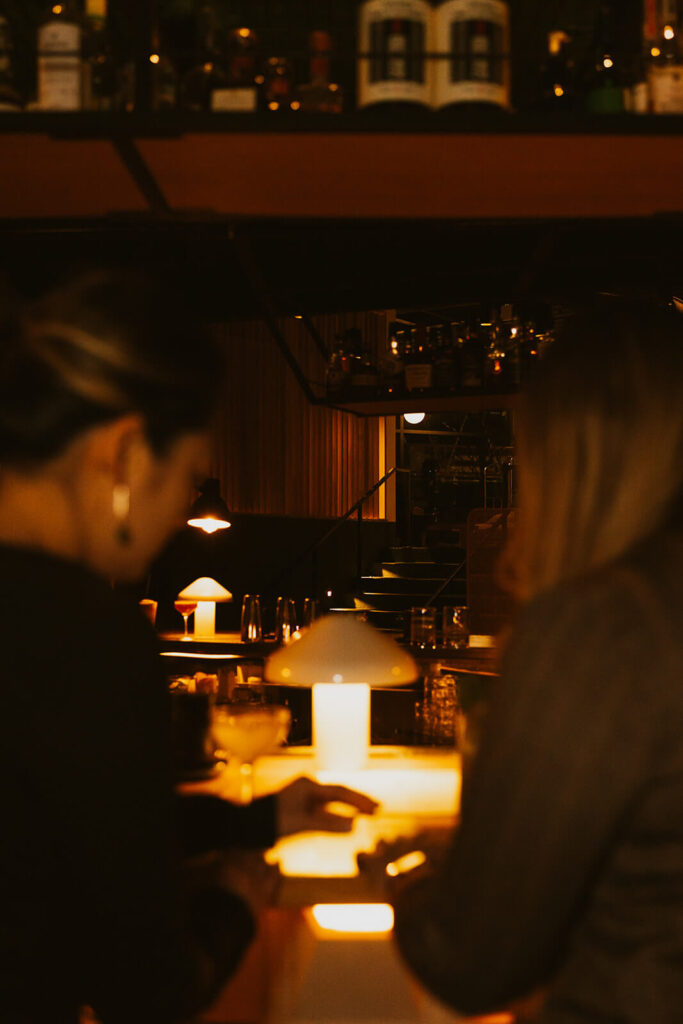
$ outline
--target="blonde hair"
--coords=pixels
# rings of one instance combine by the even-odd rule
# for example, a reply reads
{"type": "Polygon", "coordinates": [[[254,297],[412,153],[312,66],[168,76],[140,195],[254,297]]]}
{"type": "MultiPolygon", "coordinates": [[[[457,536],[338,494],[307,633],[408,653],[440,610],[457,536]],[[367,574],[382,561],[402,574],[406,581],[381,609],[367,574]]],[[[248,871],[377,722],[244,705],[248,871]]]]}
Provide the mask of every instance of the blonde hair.
{"type": "Polygon", "coordinates": [[[670,520],[683,491],[683,318],[676,314],[614,299],[601,301],[570,320],[544,358],[538,374],[523,401],[516,427],[518,453],[520,506],[515,529],[501,562],[501,581],[522,601],[565,579],[574,578],[615,560],[670,520]]]}

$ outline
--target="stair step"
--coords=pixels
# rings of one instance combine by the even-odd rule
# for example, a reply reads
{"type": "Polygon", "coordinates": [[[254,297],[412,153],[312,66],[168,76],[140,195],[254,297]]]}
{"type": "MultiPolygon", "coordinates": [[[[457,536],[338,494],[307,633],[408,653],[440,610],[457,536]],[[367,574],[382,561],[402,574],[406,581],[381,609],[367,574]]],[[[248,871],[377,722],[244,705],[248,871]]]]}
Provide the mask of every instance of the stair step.
{"type": "Polygon", "coordinates": [[[402,578],[425,579],[438,579],[442,580],[450,576],[457,568],[459,571],[455,578],[465,578],[466,571],[464,566],[459,563],[443,562],[436,563],[432,561],[416,562],[398,561],[394,562],[382,562],[379,567],[384,575],[402,578]]]}
{"type": "MultiPolygon", "coordinates": [[[[404,577],[392,575],[384,575],[380,576],[367,576],[362,578],[362,588],[363,592],[379,594],[398,594],[433,593],[444,583],[445,577],[404,577]]],[[[464,579],[456,577],[448,586],[444,592],[448,593],[452,591],[460,593],[465,585],[464,579]]]]}
{"type": "MultiPolygon", "coordinates": [[[[408,611],[413,607],[421,607],[427,604],[432,597],[433,591],[414,594],[381,594],[363,593],[359,596],[354,598],[357,607],[363,610],[370,609],[386,611],[408,611]]],[[[460,593],[441,595],[432,603],[438,609],[446,605],[465,604],[465,594],[464,587],[460,593]]]]}
{"type": "Polygon", "coordinates": [[[392,546],[389,550],[392,559],[396,561],[410,562],[431,561],[431,556],[428,548],[423,546],[422,547],[412,546],[392,546]]]}

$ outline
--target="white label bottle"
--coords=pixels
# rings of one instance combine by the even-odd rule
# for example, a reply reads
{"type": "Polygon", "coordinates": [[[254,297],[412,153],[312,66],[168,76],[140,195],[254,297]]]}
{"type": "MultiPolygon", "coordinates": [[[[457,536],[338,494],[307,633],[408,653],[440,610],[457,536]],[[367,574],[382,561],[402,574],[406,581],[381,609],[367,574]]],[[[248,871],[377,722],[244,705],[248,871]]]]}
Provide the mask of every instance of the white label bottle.
{"type": "Polygon", "coordinates": [[[40,26],[37,33],[38,67],[38,109],[72,111],[82,109],[82,60],[81,56],[82,32],[76,18],[72,16],[66,3],[53,4],[49,17],[40,26]]]}
{"type": "Polygon", "coordinates": [[[503,108],[510,107],[510,58],[509,7],[505,0],[446,0],[434,12],[434,47],[437,57],[434,62],[433,85],[433,106],[438,109],[453,104],[472,103],[493,105],[503,108]]]}
{"type": "Polygon", "coordinates": [[[430,102],[431,86],[430,62],[426,56],[429,51],[431,38],[431,7],[425,0],[364,0],[359,9],[357,78],[358,106],[362,108],[377,103],[406,103],[428,106],[430,102]]]}

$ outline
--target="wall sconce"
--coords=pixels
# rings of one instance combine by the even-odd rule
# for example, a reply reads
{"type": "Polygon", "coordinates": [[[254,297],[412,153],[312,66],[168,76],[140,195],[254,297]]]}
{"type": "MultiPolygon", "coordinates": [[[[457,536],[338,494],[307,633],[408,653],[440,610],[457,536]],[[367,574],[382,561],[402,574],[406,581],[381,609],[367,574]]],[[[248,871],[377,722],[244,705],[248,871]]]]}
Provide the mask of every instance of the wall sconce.
{"type": "Polygon", "coordinates": [[[226,504],[220,494],[220,484],[217,478],[208,478],[199,488],[200,494],[191,507],[188,519],[188,525],[201,529],[208,533],[231,527],[230,513],[226,504]]]}
{"type": "Polygon", "coordinates": [[[302,637],[271,655],[266,663],[265,676],[269,681],[283,685],[312,687],[312,710],[313,744],[318,767],[324,770],[345,771],[363,769],[367,763],[370,739],[370,687],[395,686],[413,682],[419,674],[414,659],[394,641],[366,623],[350,616],[333,614],[317,620],[302,637]]]}
{"type": "Polygon", "coordinates": [[[232,594],[215,580],[208,577],[201,577],[196,580],[178,594],[179,600],[197,603],[195,614],[194,636],[215,636],[215,611],[217,602],[232,602],[232,594]]]}

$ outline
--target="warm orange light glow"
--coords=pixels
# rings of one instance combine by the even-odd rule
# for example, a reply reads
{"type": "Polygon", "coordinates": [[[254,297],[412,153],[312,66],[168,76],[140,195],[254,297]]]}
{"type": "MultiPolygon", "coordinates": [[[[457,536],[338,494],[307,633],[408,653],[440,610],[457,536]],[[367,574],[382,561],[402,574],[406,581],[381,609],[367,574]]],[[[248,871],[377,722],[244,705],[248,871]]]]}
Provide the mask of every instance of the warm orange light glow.
{"type": "Polygon", "coordinates": [[[203,65],[203,71],[208,74],[210,74],[213,70],[213,64],[210,62],[208,62],[203,65]]]}
{"type": "Polygon", "coordinates": [[[401,874],[414,869],[424,864],[427,859],[426,854],[420,850],[416,850],[408,853],[394,861],[388,863],[385,868],[386,874],[392,877],[396,877],[401,874]]]}
{"type": "Polygon", "coordinates": [[[299,101],[293,101],[290,105],[290,106],[293,111],[297,111],[300,109],[301,105],[299,101]]]}
{"type": "Polygon", "coordinates": [[[268,105],[268,109],[272,111],[274,111],[278,110],[280,105],[277,101],[271,101],[268,105]]]}
{"type": "Polygon", "coordinates": [[[335,83],[330,83],[329,87],[329,91],[334,92],[338,91],[339,89],[339,85],[335,83]]]}
{"type": "Polygon", "coordinates": [[[653,48],[652,46],[650,53],[653,58],[657,58],[661,55],[661,51],[658,47],[654,46],[653,48]]]}
{"type": "Polygon", "coordinates": [[[159,64],[160,60],[160,55],[155,53],[150,55],[149,60],[151,63],[156,65],[159,64]]]}
{"type": "Polygon", "coordinates": [[[303,318],[304,317],[300,314],[294,314],[294,318],[299,320],[303,318]]]}
{"type": "Polygon", "coordinates": [[[188,525],[204,530],[204,532],[211,534],[219,530],[225,529],[231,526],[230,522],[209,517],[209,518],[188,519],[188,525]]]}
{"type": "Polygon", "coordinates": [[[665,40],[672,40],[675,35],[675,31],[673,27],[668,25],[664,27],[663,33],[665,40]]]}
{"type": "Polygon", "coordinates": [[[238,35],[242,38],[249,38],[251,34],[251,30],[248,28],[239,28],[238,31],[238,35]]]}
{"type": "Polygon", "coordinates": [[[500,359],[497,358],[494,360],[493,371],[494,374],[500,374],[502,370],[502,364],[500,359]]]}
{"type": "Polygon", "coordinates": [[[52,13],[57,16],[62,14],[64,9],[62,4],[55,4],[52,8],[52,13]]]}
{"type": "Polygon", "coordinates": [[[393,908],[388,904],[322,904],[314,905],[311,909],[312,916],[318,927],[324,931],[340,934],[386,934],[392,930],[394,922],[393,908]]]}
{"type": "Polygon", "coordinates": [[[613,59],[608,55],[603,58],[603,66],[607,69],[611,69],[614,65],[613,59]]]}
{"type": "Polygon", "coordinates": [[[564,90],[561,85],[557,84],[554,87],[554,94],[556,97],[560,97],[564,95],[564,90]]]}

